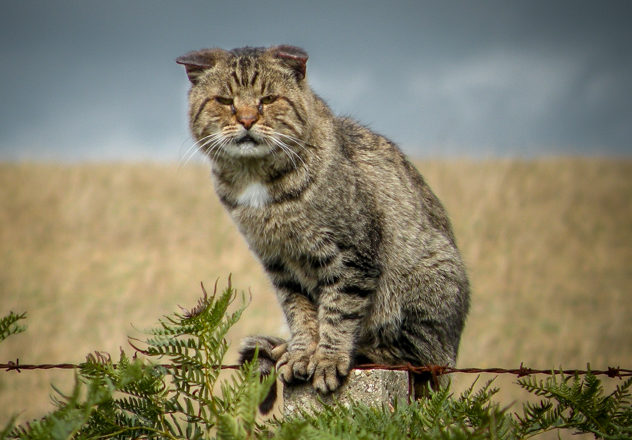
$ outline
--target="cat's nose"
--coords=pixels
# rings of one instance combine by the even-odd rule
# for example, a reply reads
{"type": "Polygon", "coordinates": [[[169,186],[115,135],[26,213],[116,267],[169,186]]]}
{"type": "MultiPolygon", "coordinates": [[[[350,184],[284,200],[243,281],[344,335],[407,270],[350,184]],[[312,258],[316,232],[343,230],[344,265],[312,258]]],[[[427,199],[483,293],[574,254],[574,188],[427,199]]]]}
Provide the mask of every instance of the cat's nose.
{"type": "Polygon", "coordinates": [[[258,121],[259,115],[257,109],[247,107],[237,110],[236,114],[236,118],[239,123],[244,126],[244,128],[248,130],[258,121]]]}

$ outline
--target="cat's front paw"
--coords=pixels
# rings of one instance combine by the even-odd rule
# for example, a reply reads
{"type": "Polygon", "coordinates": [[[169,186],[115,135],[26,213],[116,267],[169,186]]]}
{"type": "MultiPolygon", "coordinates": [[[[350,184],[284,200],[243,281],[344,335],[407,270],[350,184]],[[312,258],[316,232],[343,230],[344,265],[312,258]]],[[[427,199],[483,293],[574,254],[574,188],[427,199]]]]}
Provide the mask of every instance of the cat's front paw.
{"type": "Polygon", "coordinates": [[[288,348],[280,357],[276,365],[278,376],[286,383],[291,383],[297,380],[302,381],[307,381],[311,376],[313,370],[309,368],[311,359],[315,349],[315,343],[314,346],[303,349],[288,348]]]}
{"type": "Polygon", "coordinates": [[[351,368],[351,358],[349,354],[344,352],[323,352],[325,350],[317,349],[311,360],[308,370],[313,371],[313,380],[312,378],[313,387],[319,392],[324,394],[332,392],[339,388],[345,378],[348,374],[351,368]]]}

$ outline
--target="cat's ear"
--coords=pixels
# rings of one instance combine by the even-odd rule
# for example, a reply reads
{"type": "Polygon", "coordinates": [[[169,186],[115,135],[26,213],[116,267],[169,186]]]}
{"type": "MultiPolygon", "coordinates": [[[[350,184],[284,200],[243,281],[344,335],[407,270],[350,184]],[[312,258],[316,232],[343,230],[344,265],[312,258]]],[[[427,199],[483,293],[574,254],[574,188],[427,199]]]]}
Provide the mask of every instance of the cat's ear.
{"type": "Polygon", "coordinates": [[[306,74],[306,65],[308,58],[308,54],[302,49],[298,47],[286,45],[279,45],[281,46],[276,46],[270,49],[272,55],[282,61],[287,66],[293,70],[298,80],[302,80],[306,74]]]}
{"type": "Polygon", "coordinates": [[[219,61],[227,57],[228,53],[224,50],[214,48],[216,49],[205,49],[197,51],[193,51],[177,58],[176,59],[176,63],[184,65],[186,70],[187,75],[192,84],[196,84],[201,73],[205,70],[214,66],[219,61]]]}

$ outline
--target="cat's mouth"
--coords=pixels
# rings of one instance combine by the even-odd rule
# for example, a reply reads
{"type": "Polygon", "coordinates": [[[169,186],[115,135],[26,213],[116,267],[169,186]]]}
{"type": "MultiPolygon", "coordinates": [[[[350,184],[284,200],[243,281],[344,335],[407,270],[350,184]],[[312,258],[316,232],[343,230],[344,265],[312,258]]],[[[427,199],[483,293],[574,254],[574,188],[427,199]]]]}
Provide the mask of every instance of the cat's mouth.
{"type": "Polygon", "coordinates": [[[236,157],[263,157],[270,153],[270,147],[264,141],[253,136],[249,133],[244,133],[241,137],[233,138],[231,142],[227,144],[223,147],[227,154],[236,157]]]}
{"type": "Polygon", "coordinates": [[[247,134],[236,140],[236,142],[235,142],[237,145],[250,144],[258,145],[260,143],[254,138],[248,134],[247,134]]]}

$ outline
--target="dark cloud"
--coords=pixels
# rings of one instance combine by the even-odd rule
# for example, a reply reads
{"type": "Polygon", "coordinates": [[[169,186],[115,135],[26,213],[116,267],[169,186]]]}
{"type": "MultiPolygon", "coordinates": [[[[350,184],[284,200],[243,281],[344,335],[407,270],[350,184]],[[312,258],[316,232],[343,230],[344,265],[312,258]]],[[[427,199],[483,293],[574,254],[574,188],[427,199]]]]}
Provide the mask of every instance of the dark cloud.
{"type": "Polygon", "coordinates": [[[407,1],[366,3],[326,0],[309,5],[294,1],[261,2],[155,1],[13,2],[4,5],[0,23],[0,49],[3,60],[0,70],[0,158],[177,158],[189,145],[185,114],[186,78],[173,59],[188,50],[212,46],[230,48],[245,45],[267,45],[285,42],[302,46],[310,52],[309,75],[315,90],[329,101],[335,111],[356,117],[398,142],[413,154],[526,155],[549,153],[630,154],[632,133],[632,59],[629,49],[632,38],[629,2],[536,1],[432,2],[407,1]]]}

